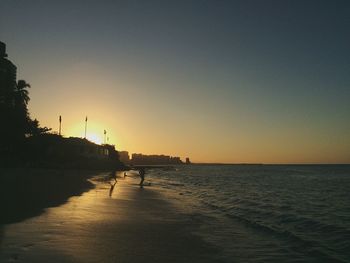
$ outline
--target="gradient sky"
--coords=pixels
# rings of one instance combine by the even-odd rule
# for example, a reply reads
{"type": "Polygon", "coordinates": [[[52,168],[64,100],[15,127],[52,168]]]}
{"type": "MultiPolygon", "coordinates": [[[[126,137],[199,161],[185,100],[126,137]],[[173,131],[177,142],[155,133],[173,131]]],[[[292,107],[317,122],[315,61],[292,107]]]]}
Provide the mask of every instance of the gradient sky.
{"type": "Polygon", "coordinates": [[[107,130],[110,141],[120,150],[188,157],[197,162],[320,163],[350,163],[350,1],[219,1],[96,1],[32,1],[0,0],[0,40],[6,43],[8,56],[18,67],[18,78],[27,80],[31,85],[29,109],[32,117],[39,119],[42,125],[58,130],[58,116],[62,115],[64,136],[83,136],[85,115],[89,117],[88,136],[103,139],[103,129],[107,130]]]}

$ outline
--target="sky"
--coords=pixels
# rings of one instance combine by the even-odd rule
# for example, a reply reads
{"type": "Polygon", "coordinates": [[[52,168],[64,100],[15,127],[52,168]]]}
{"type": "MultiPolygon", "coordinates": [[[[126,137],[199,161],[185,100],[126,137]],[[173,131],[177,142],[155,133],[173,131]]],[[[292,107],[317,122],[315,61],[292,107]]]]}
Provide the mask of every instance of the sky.
{"type": "Polygon", "coordinates": [[[249,163],[350,163],[350,15],[350,1],[270,1],[227,1],[223,0],[173,1],[90,1],[38,1],[0,0],[0,41],[6,42],[9,58],[18,68],[17,77],[31,83],[29,109],[32,117],[38,119],[42,125],[58,131],[58,117],[62,115],[62,133],[66,136],[84,136],[84,120],[88,116],[88,139],[103,143],[103,130],[107,131],[108,142],[115,145],[118,150],[126,150],[130,153],[163,154],[190,158],[194,162],[249,163]]]}

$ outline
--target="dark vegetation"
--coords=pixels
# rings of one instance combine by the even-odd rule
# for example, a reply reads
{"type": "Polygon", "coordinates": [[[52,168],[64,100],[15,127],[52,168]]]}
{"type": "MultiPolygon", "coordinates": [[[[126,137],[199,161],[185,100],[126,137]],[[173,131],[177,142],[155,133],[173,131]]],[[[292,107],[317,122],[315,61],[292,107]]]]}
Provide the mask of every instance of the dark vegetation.
{"type": "Polygon", "coordinates": [[[0,42],[0,118],[1,122],[0,137],[0,166],[17,166],[20,164],[24,163],[26,157],[25,155],[26,139],[33,136],[38,136],[49,131],[50,129],[46,127],[40,127],[39,121],[31,118],[27,107],[30,100],[28,89],[30,88],[30,84],[23,80],[17,80],[16,67],[12,62],[8,60],[4,43],[0,42]]]}
{"type": "Polygon", "coordinates": [[[49,133],[50,129],[46,127],[41,127],[37,119],[32,119],[28,110],[28,104],[30,100],[28,89],[32,86],[24,80],[17,80],[17,68],[7,57],[5,44],[0,41],[0,118],[1,122],[0,137],[0,167],[6,168],[13,167],[39,168],[94,169],[101,169],[105,170],[116,169],[123,169],[124,165],[119,160],[119,156],[113,145],[97,145],[85,139],[79,138],[65,138],[56,134],[49,133]]]}

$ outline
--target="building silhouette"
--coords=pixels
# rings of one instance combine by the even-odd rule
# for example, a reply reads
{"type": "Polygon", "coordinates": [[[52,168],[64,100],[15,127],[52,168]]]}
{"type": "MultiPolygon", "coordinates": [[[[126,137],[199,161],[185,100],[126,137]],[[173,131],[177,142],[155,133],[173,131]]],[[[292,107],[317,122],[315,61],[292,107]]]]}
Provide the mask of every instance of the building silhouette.
{"type": "Polygon", "coordinates": [[[128,151],[118,151],[119,155],[119,159],[122,163],[127,164],[131,163],[130,162],[130,159],[128,151]]]}
{"type": "Polygon", "coordinates": [[[175,157],[164,155],[147,155],[134,153],[132,156],[131,163],[134,165],[159,165],[178,164],[183,164],[183,163],[180,158],[181,157],[175,157]]]}
{"type": "Polygon", "coordinates": [[[12,103],[14,102],[8,100],[11,96],[8,95],[14,90],[15,84],[16,86],[17,72],[17,68],[11,61],[7,59],[6,48],[6,47],[5,43],[1,42],[0,43],[0,104],[2,105],[7,104],[7,105],[12,103]]]}

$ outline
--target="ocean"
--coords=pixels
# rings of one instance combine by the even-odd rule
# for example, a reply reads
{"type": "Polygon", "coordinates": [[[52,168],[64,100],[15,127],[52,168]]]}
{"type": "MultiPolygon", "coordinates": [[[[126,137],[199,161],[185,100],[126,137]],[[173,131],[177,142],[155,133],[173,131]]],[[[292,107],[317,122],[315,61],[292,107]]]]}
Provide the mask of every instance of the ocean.
{"type": "Polygon", "coordinates": [[[350,262],[350,165],[188,165],[148,170],[146,178],[164,197],[175,204],[192,220],[198,224],[198,235],[219,249],[222,260],[226,262],[350,262]]]}

